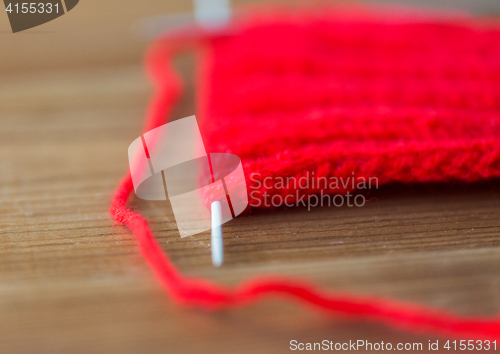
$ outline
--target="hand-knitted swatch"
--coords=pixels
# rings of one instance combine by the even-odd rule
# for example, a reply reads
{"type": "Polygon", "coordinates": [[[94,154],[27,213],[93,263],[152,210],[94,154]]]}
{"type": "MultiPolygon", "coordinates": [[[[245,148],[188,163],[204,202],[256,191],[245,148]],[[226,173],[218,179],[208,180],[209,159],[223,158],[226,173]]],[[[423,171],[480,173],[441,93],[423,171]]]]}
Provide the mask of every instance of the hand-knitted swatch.
{"type": "MultiPolygon", "coordinates": [[[[292,14],[256,19],[248,26],[241,26],[237,35],[213,39],[202,63],[200,110],[197,114],[201,121],[202,134],[208,151],[233,153],[241,157],[252,197],[277,194],[298,196],[319,193],[337,193],[346,191],[326,189],[324,185],[299,189],[296,184],[275,188],[271,182],[264,188],[263,179],[274,180],[278,177],[315,179],[335,177],[345,179],[354,175],[356,179],[376,177],[380,185],[392,182],[444,182],[454,180],[469,182],[500,176],[500,30],[466,20],[437,20],[409,19],[397,22],[370,17],[334,18],[328,13],[292,14]]],[[[265,203],[254,203],[250,205],[264,207],[265,203]]]]}
{"type": "MultiPolygon", "coordinates": [[[[227,32],[217,35],[187,30],[155,42],[146,59],[147,68],[157,90],[151,101],[144,131],[148,131],[165,123],[173,105],[181,93],[182,83],[172,67],[172,59],[181,49],[202,49],[199,106],[203,137],[208,152],[230,152],[238,155],[243,163],[248,182],[252,187],[251,173],[262,180],[267,176],[299,176],[306,171],[314,171],[317,176],[377,176],[381,182],[471,181],[500,176],[500,138],[498,126],[500,107],[500,26],[484,25],[467,18],[442,20],[417,16],[396,21],[384,16],[340,16],[331,11],[290,13],[278,11],[241,18],[228,28],[227,32]]],[[[282,295],[314,306],[324,311],[381,322],[395,327],[420,331],[424,330],[487,339],[500,338],[500,320],[461,316],[445,311],[388,299],[334,293],[305,282],[281,277],[257,277],[232,288],[201,279],[183,276],[170,261],[154,238],[147,221],[138,213],[126,207],[134,189],[129,173],[120,184],[112,201],[111,214],[114,219],[130,228],[136,238],[141,252],[158,279],[173,299],[183,304],[210,310],[247,305],[264,297],[282,295]]],[[[261,197],[265,193],[280,194],[282,190],[262,190],[261,197]]],[[[298,191],[307,194],[319,192],[312,189],[298,191]]]]}

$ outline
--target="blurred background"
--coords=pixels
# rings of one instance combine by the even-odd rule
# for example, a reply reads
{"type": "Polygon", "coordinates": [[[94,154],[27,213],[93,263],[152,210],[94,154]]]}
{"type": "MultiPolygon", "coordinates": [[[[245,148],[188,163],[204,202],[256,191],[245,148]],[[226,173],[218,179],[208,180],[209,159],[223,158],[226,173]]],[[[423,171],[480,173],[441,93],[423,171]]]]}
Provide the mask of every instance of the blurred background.
{"type": "MultiPolygon", "coordinates": [[[[192,1],[153,1],[109,0],[105,1],[89,0],[80,0],[77,10],[41,26],[12,35],[6,12],[0,16],[0,40],[2,53],[0,57],[0,75],[31,72],[42,70],[58,70],[72,68],[84,68],[100,66],[120,66],[140,63],[147,44],[133,29],[136,21],[144,17],[171,14],[189,13],[193,11],[192,1]]],[[[399,4],[451,11],[461,11],[484,16],[494,16],[500,14],[500,2],[493,0],[410,0],[388,1],[376,0],[369,3],[384,4],[399,4]]],[[[266,3],[246,0],[231,1],[234,7],[258,3],[266,3]]]]}
{"type": "MultiPolygon", "coordinates": [[[[189,14],[194,10],[191,1],[83,0],[68,14],[40,26],[12,35],[6,12],[0,15],[0,352],[77,353],[162,353],[289,352],[289,341],[353,340],[425,342],[436,339],[432,334],[416,335],[370,323],[327,317],[289,303],[270,301],[234,312],[206,314],[172,304],[145,264],[129,231],[111,221],[108,210],[112,193],[128,168],[127,147],[141,132],[145,109],[152,90],[143,72],[142,59],[149,42],[138,29],[142,20],[150,16],[189,14]]],[[[228,268],[212,269],[208,245],[209,233],[194,239],[182,239],[160,211],[149,205],[142,206],[161,245],[183,273],[233,284],[248,276],[267,271],[299,275],[335,290],[394,297],[460,312],[489,315],[500,311],[499,187],[491,183],[458,188],[451,186],[395,188],[382,191],[384,197],[355,212],[344,208],[303,213],[299,210],[257,214],[227,226],[228,268]],[[289,235],[301,232],[301,243],[289,235]],[[387,236],[381,241],[379,232],[387,236]]],[[[456,13],[471,13],[487,19],[500,17],[500,0],[412,0],[386,2],[380,0],[369,2],[377,6],[396,4],[456,13]]],[[[188,92],[176,109],[174,117],[193,115],[193,86],[188,82],[188,92]]],[[[193,61],[183,56],[176,62],[182,74],[189,79],[193,71],[193,61]]],[[[232,7],[254,5],[254,1],[232,1],[232,7]]]]}

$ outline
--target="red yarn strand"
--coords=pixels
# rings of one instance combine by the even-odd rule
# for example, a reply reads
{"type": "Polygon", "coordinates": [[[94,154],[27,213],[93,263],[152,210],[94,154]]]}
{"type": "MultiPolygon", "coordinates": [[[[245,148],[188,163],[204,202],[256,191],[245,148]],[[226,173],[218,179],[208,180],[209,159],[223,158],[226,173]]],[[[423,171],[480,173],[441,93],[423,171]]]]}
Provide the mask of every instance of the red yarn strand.
{"type": "MultiPolygon", "coordinates": [[[[132,194],[133,186],[129,173],[118,186],[113,199],[110,212],[113,219],[129,228],[135,237],[141,254],[155,275],[172,299],[182,304],[208,310],[217,310],[249,305],[259,300],[273,296],[282,296],[315,307],[321,311],[383,323],[396,328],[419,332],[423,331],[457,335],[469,335],[487,339],[500,338],[500,322],[498,318],[466,317],[446,311],[394,300],[337,293],[323,289],[303,281],[281,277],[256,277],[233,287],[224,286],[208,280],[183,276],[170,260],[157,242],[147,222],[143,216],[127,207],[127,203],[132,194]]],[[[157,41],[148,53],[146,60],[146,67],[156,87],[156,92],[150,103],[145,124],[144,131],[148,131],[167,122],[167,118],[172,108],[182,91],[182,82],[171,65],[172,57],[181,50],[202,44],[196,40],[183,41],[170,38],[157,41]]]]}

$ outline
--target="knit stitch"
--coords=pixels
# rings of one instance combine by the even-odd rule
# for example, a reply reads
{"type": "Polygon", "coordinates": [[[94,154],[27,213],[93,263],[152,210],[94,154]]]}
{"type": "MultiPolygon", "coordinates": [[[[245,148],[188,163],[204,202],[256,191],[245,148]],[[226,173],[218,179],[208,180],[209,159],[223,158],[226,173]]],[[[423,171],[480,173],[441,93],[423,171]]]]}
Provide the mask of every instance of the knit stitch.
{"type": "Polygon", "coordinates": [[[300,196],[322,192],[333,193],[346,192],[327,188],[303,189],[293,185],[288,188],[264,188],[262,181],[266,178],[301,178],[307,170],[309,178],[318,178],[377,177],[380,185],[394,182],[407,183],[460,181],[471,182],[500,176],[500,41],[500,29],[483,27],[468,20],[416,20],[400,22],[391,22],[370,18],[332,18],[331,14],[310,13],[306,16],[281,15],[272,20],[256,20],[233,36],[213,39],[202,71],[199,116],[204,140],[208,151],[234,153],[242,159],[249,190],[258,191],[253,196],[293,195],[300,196]]]}

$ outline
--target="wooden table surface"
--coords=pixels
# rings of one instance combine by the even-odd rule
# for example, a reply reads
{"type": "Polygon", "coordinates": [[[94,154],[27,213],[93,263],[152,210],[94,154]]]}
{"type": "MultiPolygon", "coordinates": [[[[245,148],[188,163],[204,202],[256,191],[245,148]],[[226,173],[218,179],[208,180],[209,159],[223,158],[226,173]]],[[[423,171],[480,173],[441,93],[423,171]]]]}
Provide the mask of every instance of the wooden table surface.
{"type": "MultiPolygon", "coordinates": [[[[143,74],[139,58],[145,44],[131,42],[138,48],[127,51],[111,50],[113,55],[125,57],[114,66],[111,53],[86,66],[70,63],[75,54],[59,46],[61,55],[53,63],[44,48],[32,68],[27,57],[16,65],[11,52],[0,62],[0,120],[0,353],[57,353],[288,353],[290,341],[317,342],[326,339],[337,342],[362,339],[374,342],[422,342],[455,338],[426,333],[418,335],[376,324],[323,315],[289,302],[270,300],[234,312],[206,313],[173,305],[145,264],[129,230],[111,221],[108,211],[112,193],[128,167],[127,147],[140,134],[146,103],[152,91],[143,74]]],[[[466,314],[493,315],[500,312],[500,184],[498,180],[472,185],[450,184],[433,185],[391,186],[370,191],[370,201],[362,208],[317,208],[310,211],[299,208],[254,213],[234,219],[225,226],[226,264],[220,269],[214,269],[210,264],[209,233],[180,239],[167,204],[142,202],[137,205],[149,219],[160,244],[182,272],[231,284],[258,273],[277,273],[303,277],[335,290],[377,295],[417,302],[466,314]]],[[[192,86],[174,113],[173,118],[193,115],[192,86]]],[[[20,40],[26,47],[30,42],[44,41],[47,34],[27,33],[20,40]]],[[[186,57],[177,61],[181,71],[189,78],[192,62],[186,57]]],[[[0,41],[13,48],[22,45],[1,32],[0,41]]],[[[56,36],[64,37],[53,20],[56,36]]],[[[84,13],[87,8],[89,2],[78,5],[84,13]]],[[[149,12],[161,11],[150,4],[149,12]]]]}

